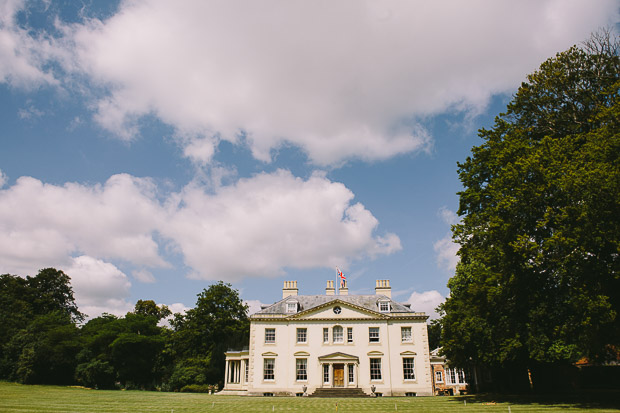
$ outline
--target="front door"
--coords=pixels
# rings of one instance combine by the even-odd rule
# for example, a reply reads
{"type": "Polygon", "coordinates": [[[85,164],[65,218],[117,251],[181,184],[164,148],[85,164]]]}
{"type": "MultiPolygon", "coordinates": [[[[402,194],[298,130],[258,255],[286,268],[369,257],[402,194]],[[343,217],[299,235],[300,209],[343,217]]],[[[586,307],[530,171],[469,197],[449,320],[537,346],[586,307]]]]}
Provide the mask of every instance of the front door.
{"type": "Polygon", "coordinates": [[[334,387],[344,387],[344,364],[334,364],[333,366],[334,382],[334,387]]]}

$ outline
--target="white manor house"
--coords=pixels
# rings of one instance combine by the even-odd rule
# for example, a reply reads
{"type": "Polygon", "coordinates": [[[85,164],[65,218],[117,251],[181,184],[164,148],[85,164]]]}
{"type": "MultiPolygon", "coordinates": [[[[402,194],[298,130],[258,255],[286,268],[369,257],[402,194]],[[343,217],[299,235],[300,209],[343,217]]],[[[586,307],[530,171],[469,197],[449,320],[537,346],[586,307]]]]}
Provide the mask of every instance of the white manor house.
{"type": "Polygon", "coordinates": [[[265,308],[251,316],[249,348],[241,351],[226,352],[226,366],[225,387],[219,394],[265,396],[328,395],[337,391],[339,395],[424,396],[433,394],[426,321],[428,317],[425,313],[412,311],[410,305],[392,301],[389,280],[377,280],[374,295],[349,295],[345,280],[337,295],[334,286],[334,281],[327,281],[326,295],[298,295],[297,281],[284,281],[283,299],[265,308]]]}

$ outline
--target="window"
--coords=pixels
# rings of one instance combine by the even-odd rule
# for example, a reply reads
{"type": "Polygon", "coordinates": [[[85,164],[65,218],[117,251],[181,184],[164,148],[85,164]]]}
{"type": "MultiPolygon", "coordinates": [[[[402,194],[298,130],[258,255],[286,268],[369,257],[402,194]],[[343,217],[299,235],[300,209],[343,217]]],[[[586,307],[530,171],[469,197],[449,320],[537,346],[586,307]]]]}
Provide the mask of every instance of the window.
{"type": "Polygon", "coordinates": [[[327,364],[323,364],[323,382],[325,383],[329,383],[329,365],[327,364]]]}
{"type": "Polygon", "coordinates": [[[329,341],[329,329],[327,328],[323,328],[323,341],[324,343],[328,343],[329,341]]]}
{"type": "Polygon", "coordinates": [[[347,330],[347,342],[349,343],[353,343],[353,331],[352,327],[348,327],[347,330]]]}
{"type": "Polygon", "coordinates": [[[297,343],[306,343],[307,341],[307,329],[305,328],[297,328],[297,343]]]}
{"type": "Polygon", "coordinates": [[[264,360],[264,380],[274,380],[275,378],[274,372],[275,368],[275,359],[271,358],[267,358],[265,359],[264,360]]]}
{"type": "Polygon", "coordinates": [[[379,358],[371,358],[370,361],[370,379],[373,380],[380,380],[382,379],[381,370],[381,359],[379,358]]]}
{"type": "Polygon", "coordinates": [[[465,383],[465,379],[464,372],[462,369],[460,369],[457,371],[458,377],[458,379],[461,384],[465,383]]]}
{"type": "Polygon", "coordinates": [[[411,327],[401,327],[401,338],[402,342],[406,342],[408,343],[413,341],[412,338],[412,331],[411,327]]]}
{"type": "Polygon", "coordinates": [[[379,328],[377,327],[369,327],[369,342],[379,342],[379,328]]]}
{"type": "Polygon", "coordinates": [[[245,363],[245,378],[244,382],[246,382],[246,384],[249,380],[249,360],[246,360],[245,363]]]}
{"type": "Polygon", "coordinates": [[[437,371],[436,370],[435,375],[436,382],[441,383],[443,382],[443,378],[442,371],[437,371]]]}
{"type": "Polygon", "coordinates": [[[275,343],[275,329],[273,328],[266,328],[265,331],[265,343],[275,343]]]}
{"type": "Polygon", "coordinates": [[[403,376],[405,380],[415,380],[414,362],[414,358],[403,358],[403,376]]]}
{"type": "Polygon", "coordinates": [[[336,343],[343,343],[343,327],[339,326],[334,326],[333,329],[333,342],[336,343]]]}
{"type": "Polygon", "coordinates": [[[448,369],[447,372],[447,380],[449,384],[456,384],[456,378],[455,369],[448,369]]]}
{"type": "Polygon", "coordinates": [[[348,382],[350,383],[354,383],[354,365],[352,364],[348,364],[348,382]]]}
{"type": "Polygon", "coordinates": [[[379,304],[379,308],[380,312],[389,312],[390,310],[390,306],[388,301],[380,301],[379,304]]]}
{"type": "Polygon", "coordinates": [[[296,380],[299,381],[306,381],[307,379],[307,359],[296,359],[296,380]]]}
{"type": "Polygon", "coordinates": [[[287,302],[287,313],[293,313],[297,311],[297,302],[293,302],[295,301],[291,302],[287,302]]]}

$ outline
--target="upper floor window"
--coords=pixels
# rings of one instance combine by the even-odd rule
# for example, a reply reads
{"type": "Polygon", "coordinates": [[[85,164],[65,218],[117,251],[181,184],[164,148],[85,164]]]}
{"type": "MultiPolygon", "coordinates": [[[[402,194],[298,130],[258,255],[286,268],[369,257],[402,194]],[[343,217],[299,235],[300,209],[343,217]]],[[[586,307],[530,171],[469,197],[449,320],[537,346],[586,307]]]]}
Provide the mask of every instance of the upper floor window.
{"type": "Polygon", "coordinates": [[[353,343],[353,329],[352,327],[348,327],[347,330],[347,342],[349,343],[353,343]]]}
{"type": "Polygon", "coordinates": [[[390,310],[390,302],[388,301],[379,301],[378,306],[379,304],[379,311],[382,312],[389,312],[390,310]]]}
{"type": "Polygon", "coordinates": [[[307,341],[307,329],[305,328],[297,328],[297,343],[306,343],[307,341]]]}
{"type": "Polygon", "coordinates": [[[275,343],[275,328],[266,328],[265,331],[265,343],[275,343]]]}
{"type": "Polygon", "coordinates": [[[323,328],[323,341],[324,343],[328,343],[329,341],[329,329],[327,328],[323,328]]]}
{"type": "Polygon", "coordinates": [[[369,342],[378,342],[380,341],[379,332],[379,328],[377,327],[369,327],[369,342]]]}
{"type": "Polygon", "coordinates": [[[336,343],[343,343],[343,327],[339,326],[334,326],[333,329],[333,342],[336,343]]]}
{"type": "Polygon", "coordinates": [[[412,328],[410,327],[401,327],[401,341],[404,342],[411,342],[413,341],[412,336],[412,328]]]}
{"type": "Polygon", "coordinates": [[[297,312],[298,303],[295,301],[291,301],[286,303],[287,313],[293,313],[297,312]]]}

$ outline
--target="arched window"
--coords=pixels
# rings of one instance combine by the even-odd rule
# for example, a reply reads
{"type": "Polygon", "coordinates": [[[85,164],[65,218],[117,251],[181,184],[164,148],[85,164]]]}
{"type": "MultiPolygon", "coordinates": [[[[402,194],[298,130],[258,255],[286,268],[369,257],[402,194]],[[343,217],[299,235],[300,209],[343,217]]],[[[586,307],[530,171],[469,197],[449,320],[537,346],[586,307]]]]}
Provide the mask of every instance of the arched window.
{"type": "Polygon", "coordinates": [[[343,334],[343,327],[341,326],[334,326],[333,329],[333,342],[336,343],[343,343],[344,339],[343,334]]]}

